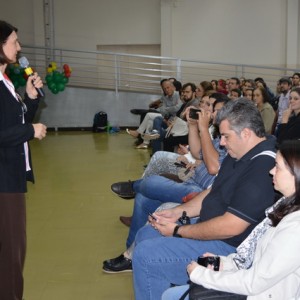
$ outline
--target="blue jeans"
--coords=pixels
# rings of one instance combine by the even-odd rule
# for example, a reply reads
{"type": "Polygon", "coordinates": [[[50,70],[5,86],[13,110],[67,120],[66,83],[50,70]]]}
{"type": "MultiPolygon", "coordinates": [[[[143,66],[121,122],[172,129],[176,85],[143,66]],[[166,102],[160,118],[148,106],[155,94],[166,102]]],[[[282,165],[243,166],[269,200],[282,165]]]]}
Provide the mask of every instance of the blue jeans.
{"type": "MultiPolygon", "coordinates": [[[[189,285],[188,284],[186,285],[178,286],[167,289],[163,294],[161,300],[176,300],[180,299],[181,296],[189,289],[189,285]]],[[[189,296],[188,295],[183,299],[185,300],[189,300],[189,296]]]]}
{"type": "Polygon", "coordinates": [[[153,154],[158,151],[162,150],[162,142],[164,139],[166,132],[166,130],[167,126],[165,122],[163,122],[163,117],[159,116],[155,118],[153,122],[153,129],[156,129],[160,135],[160,136],[158,139],[152,140],[151,144],[152,146],[152,154],[153,154]]]}
{"type": "Polygon", "coordinates": [[[145,196],[145,197],[161,201],[162,203],[169,202],[182,203],[182,198],[191,193],[196,192],[200,192],[203,190],[198,184],[190,182],[185,182],[179,183],[165,177],[157,175],[153,175],[143,179],[139,184],[137,188],[137,191],[145,196]]]}
{"type": "Polygon", "coordinates": [[[199,186],[195,184],[191,184],[179,183],[158,175],[154,175],[143,179],[135,181],[133,185],[133,188],[136,193],[134,204],[132,219],[128,236],[126,243],[126,247],[129,248],[135,239],[136,234],[140,228],[144,226],[148,219],[149,212],[152,213],[162,204],[167,202],[182,203],[182,198],[190,193],[195,192],[199,192],[202,190],[199,186]]]}
{"type": "Polygon", "coordinates": [[[193,260],[195,260],[206,252],[210,252],[219,255],[226,255],[235,252],[235,247],[218,240],[205,241],[182,238],[168,237],[164,237],[149,225],[140,229],[136,236],[136,246],[133,255],[133,277],[135,296],[135,300],[153,300],[160,299],[164,291],[169,288],[171,283],[178,285],[183,285],[187,283],[188,277],[186,270],[187,265],[193,260]]]}

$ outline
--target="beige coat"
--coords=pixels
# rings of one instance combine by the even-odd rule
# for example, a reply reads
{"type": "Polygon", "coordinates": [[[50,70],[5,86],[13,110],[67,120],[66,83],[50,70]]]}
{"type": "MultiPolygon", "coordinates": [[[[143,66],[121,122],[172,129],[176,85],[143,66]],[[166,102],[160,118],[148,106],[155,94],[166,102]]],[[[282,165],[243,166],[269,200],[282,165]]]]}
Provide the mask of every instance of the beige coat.
{"type": "Polygon", "coordinates": [[[232,256],[224,257],[224,270],[220,272],[215,272],[201,266],[195,268],[190,277],[192,281],[205,287],[244,295],[249,295],[247,299],[252,300],[270,299],[275,300],[292,300],[300,299],[300,210],[288,215],[275,227],[271,227],[258,242],[252,267],[246,270],[238,270],[232,260],[232,256]]]}

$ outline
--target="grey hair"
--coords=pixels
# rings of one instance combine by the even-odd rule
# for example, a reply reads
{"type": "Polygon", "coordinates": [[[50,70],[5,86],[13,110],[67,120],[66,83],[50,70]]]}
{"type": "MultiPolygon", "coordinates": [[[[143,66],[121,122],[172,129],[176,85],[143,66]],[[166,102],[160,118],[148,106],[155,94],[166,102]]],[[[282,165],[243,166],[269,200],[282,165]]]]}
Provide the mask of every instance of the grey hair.
{"type": "Polygon", "coordinates": [[[219,112],[217,117],[217,121],[218,125],[224,120],[228,121],[230,125],[230,128],[234,131],[239,135],[243,129],[247,128],[254,132],[258,137],[265,137],[266,134],[264,124],[261,115],[259,111],[253,102],[248,100],[248,99],[243,97],[236,100],[229,101],[219,112]]]}

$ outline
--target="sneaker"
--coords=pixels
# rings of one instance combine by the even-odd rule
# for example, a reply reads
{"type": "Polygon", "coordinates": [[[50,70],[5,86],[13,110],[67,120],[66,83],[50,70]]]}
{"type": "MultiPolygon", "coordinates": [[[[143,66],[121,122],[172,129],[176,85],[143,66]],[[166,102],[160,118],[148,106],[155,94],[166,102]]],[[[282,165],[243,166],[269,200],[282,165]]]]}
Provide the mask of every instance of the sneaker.
{"type": "Polygon", "coordinates": [[[132,260],[127,258],[122,254],[121,255],[115,258],[107,260],[103,262],[103,272],[108,273],[115,273],[128,272],[132,272],[132,260]]]}
{"type": "Polygon", "coordinates": [[[146,140],[154,140],[159,138],[160,136],[160,135],[157,130],[153,130],[153,131],[147,134],[144,134],[143,139],[146,140]]]}

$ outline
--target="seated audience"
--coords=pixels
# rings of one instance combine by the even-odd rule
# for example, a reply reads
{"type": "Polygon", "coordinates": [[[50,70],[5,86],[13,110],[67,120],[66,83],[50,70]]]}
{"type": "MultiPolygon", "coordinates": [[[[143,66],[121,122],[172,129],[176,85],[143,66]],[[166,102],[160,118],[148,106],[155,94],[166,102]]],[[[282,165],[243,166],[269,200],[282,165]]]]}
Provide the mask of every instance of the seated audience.
{"type": "Polygon", "coordinates": [[[281,124],[279,124],[278,129],[277,135],[278,137],[277,139],[279,143],[283,141],[284,140],[296,139],[300,139],[300,87],[296,87],[291,90],[289,97],[289,108],[283,112],[281,124]]]}
{"type": "Polygon", "coordinates": [[[246,79],[241,87],[242,93],[244,97],[245,95],[246,89],[252,88],[253,90],[256,86],[254,80],[250,79],[246,79]]]}
{"type": "MultiPolygon", "coordinates": [[[[254,79],[256,87],[263,87],[267,92],[269,97],[269,101],[272,106],[273,106],[274,102],[274,98],[275,96],[271,89],[269,88],[263,78],[259,77],[258,77],[254,79]]],[[[273,108],[275,109],[274,106],[273,108]]]]}
{"type": "Polygon", "coordinates": [[[196,98],[200,100],[201,100],[203,96],[204,96],[207,91],[213,91],[213,87],[211,83],[208,81],[203,81],[197,86],[196,93],[196,98]]]}
{"type": "Polygon", "coordinates": [[[253,95],[254,89],[252,88],[246,88],[244,91],[243,97],[247,98],[248,100],[253,101],[253,95]]]}
{"type": "Polygon", "coordinates": [[[171,117],[172,118],[159,116],[154,119],[153,124],[153,130],[149,134],[145,134],[144,139],[151,140],[156,140],[152,142],[152,151],[153,155],[156,151],[162,150],[162,142],[169,131],[169,134],[176,121],[177,122],[176,128],[178,129],[177,136],[176,134],[178,143],[175,145],[180,144],[187,144],[187,138],[182,136],[187,136],[187,124],[185,123],[186,119],[185,114],[186,109],[190,106],[198,106],[199,99],[195,98],[196,88],[195,84],[191,83],[187,83],[183,85],[182,96],[183,103],[181,107],[176,114],[175,118],[171,117]],[[181,119],[182,120],[177,120],[176,117],[181,119]]]}
{"type": "Polygon", "coordinates": [[[217,92],[218,80],[211,80],[211,84],[214,91],[217,92]]]}
{"type": "Polygon", "coordinates": [[[228,90],[226,88],[226,81],[223,79],[219,79],[218,82],[217,88],[217,92],[222,93],[226,95],[228,94],[228,90]]]}
{"type": "Polygon", "coordinates": [[[135,238],[136,245],[132,259],[135,300],[160,299],[163,292],[169,287],[171,283],[181,285],[187,283],[186,263],[207,252],[216,253],[220,255],[227,255],[234,252],[236,248],[263,218],[265,209],[273,204],[274,194],[272,180],[269,175],[269,170],[274,166],[275,146],[275,138],[271,136],[266,137],[263,122],[259,112],[253,103],[246,99],[239,99],[235,101],[229,101],[220,111],[218,116],[221,139],[221,144],[227,148],[228,153],[223,162],[211,189],[202,192],[197,196],[189,201],[174,208],[154,213],[155,220],[148,218],[151,224],[140,229],[135,238]],[[199,217],[190,225],[179,226],[176,222],[182,215],[184,211],[190,217],[199,217]]]}
{"type": "MultiPolygon", "coordinates": [[[[280,146],[276,156],[276,165],[270,172],[273,176],[274,188],[284,196],[266,211],[266,218],[257,226],[237,249],[236,253],[221,258],[220,270],[216,273],[210,265],[206,268],[193,261],[186,267],[191,280],[194,284],[190,285],[190,291],[200,296],[191,298],[194,300],[215,299],[229,300],[234,299],[300,299],[300,263],[298,256],[300,241],[299,229],[300,225],[300,168],[300,141],[285,141],[280,146]]],[[[189,287],[188,285],[169,289],[162,295],[162,300],[179,299],[189,287]]],[[[211,256],[211,252],[204,255],[211,256]]]]}
{"type": "Polygon", "coordinates": [[[258,87],[254,90],[253,97],[254,101],[257,106],[258,110],[259,110],[263,120],[265,128],[267,134],[271,134],[272,133],[272,129],[275,117],[275,112],[273,108],[269,102],[269,96],[266,89],[262,87],[258,87]]]}
{"type": "Polygon", "coordinates": [[[231,91],[230,98],[231,100],[235,100],[241,97],[242,93],[240,89],[232,89],[231,91]]]}
{"type": "MultiPolygon", "coordinates": [[[[213,182],[223,160],[226,155],[226,150],[219,146],[220,138],[218,135],[212,142],[209,130],[209,125],[211,113],[202,111],[200,116],[197,121],[193,120],[188,117],[191,133],[192,144],[191,148],[195,147],[199,151],[197,154],[202,161],[195,171],[194,175],[189,179],[181,184],[161,176],[151,176],[135,182],[134,187],[136,195],[133,213],[133,217],[126,245],[127,250],[118,257],[104,261],[103,266],[104,272],[120,272],[132,269],[131,262],[132,246],[136,233],[146,222],[148,218],[148,214],[154,212],[162,203],[171,202],[182,203],[182,198],[191,193],[198,193],[210,187],[213,182]]],[[[216,114],[221,108],[227,100],[221,99],[216,101],[214,118],[216,118],[216,114]]]]}
{"type": "MultiPolygon", "coordinates": [[[[183,102],[180,100],[179,93],[175,89],[174,85],[168,80],[164,80],[162,83],[162,88],[165,94],[154,104],[150,107],[157,109],[157,112],[148,112],[137,130],[132,130],[126,129],[127,133],[136,138],[140,135],[143,135],[146,131],[147,133],[151,132],[153,125],[153,121],[155,117],[168,114],[174,116],[181,106],[183,102]]],[[[144,142],[135,148],[142,149],[147,149],[150,141],[144,141],[144,142]]]]}
{"type": "Polygon", "coordinates": [[[298,72],[297,72],[293,74],[292,79],[292,86],[295,87],[300,87],[300,73],[298,72]]]}

